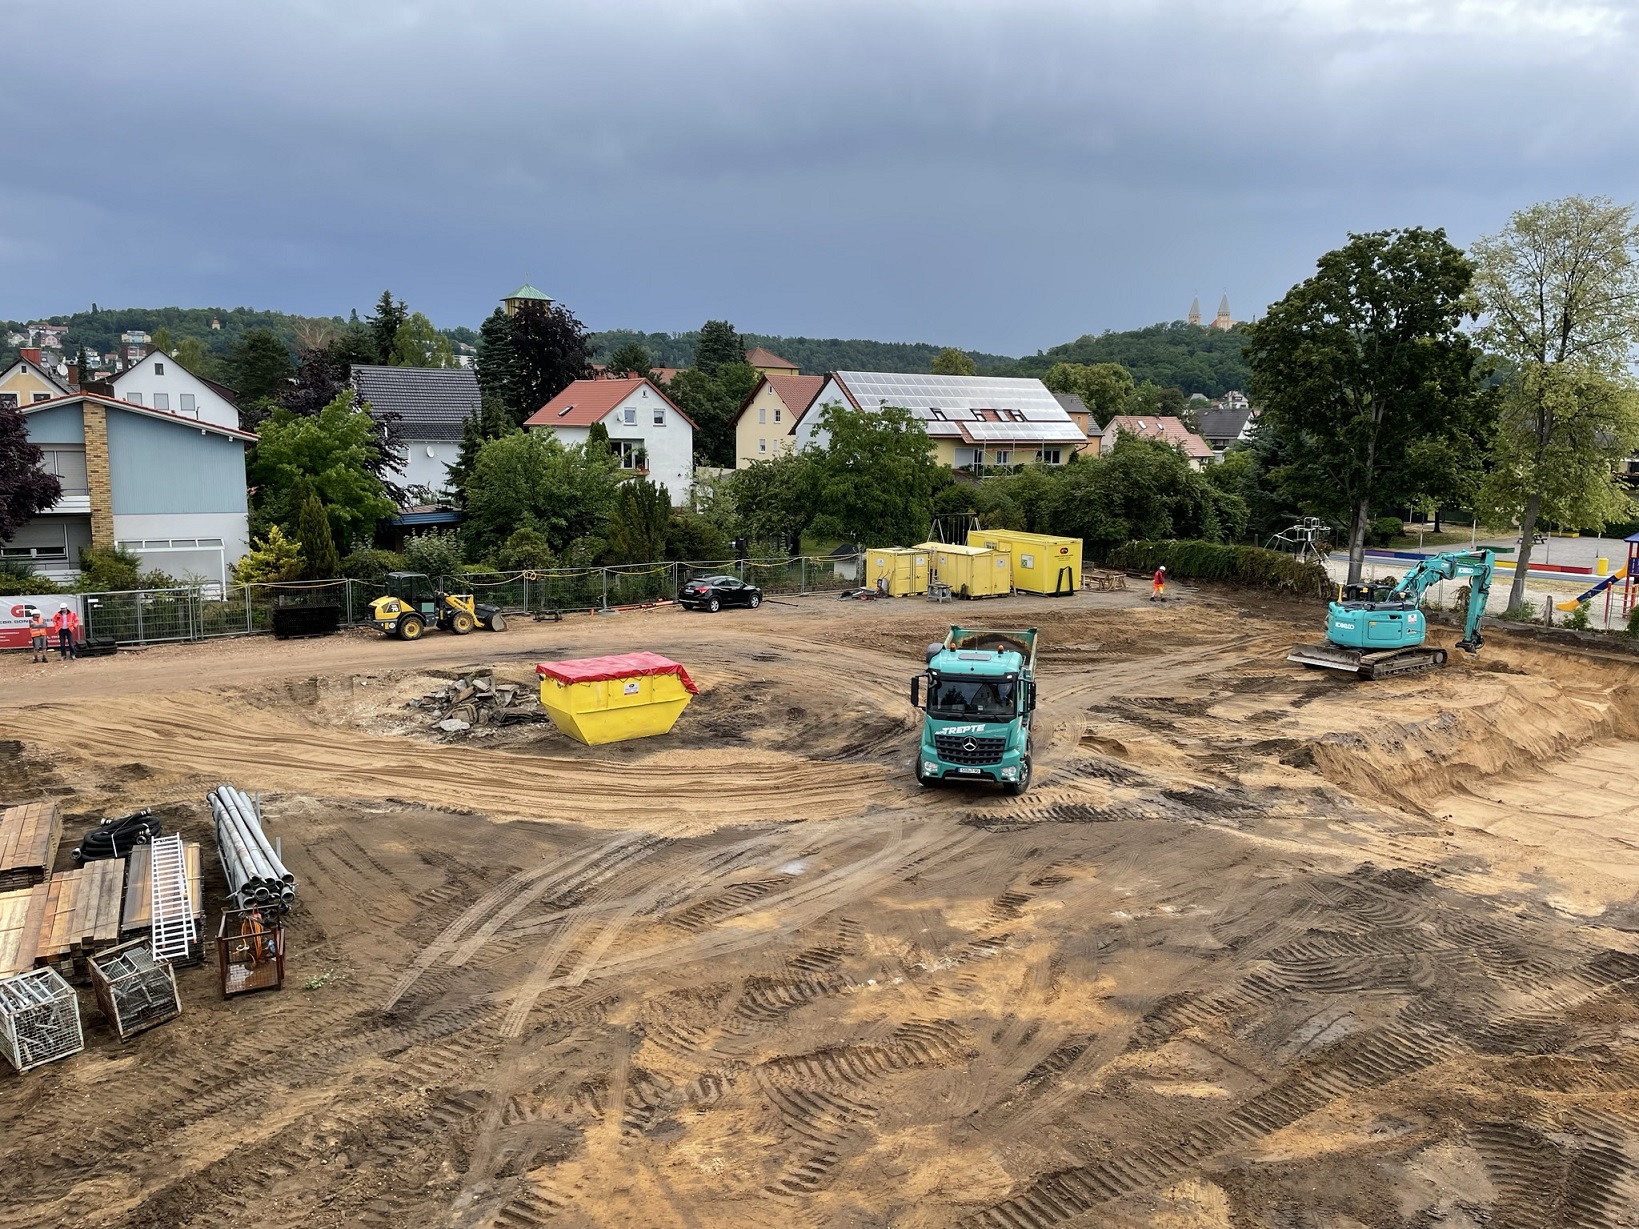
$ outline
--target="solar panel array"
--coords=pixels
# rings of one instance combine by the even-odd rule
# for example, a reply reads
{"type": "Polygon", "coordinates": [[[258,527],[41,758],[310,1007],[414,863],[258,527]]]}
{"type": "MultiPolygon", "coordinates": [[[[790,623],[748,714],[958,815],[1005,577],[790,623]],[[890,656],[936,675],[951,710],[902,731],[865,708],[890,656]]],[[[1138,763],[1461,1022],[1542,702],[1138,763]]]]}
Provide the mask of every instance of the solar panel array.
{"type": "Polygon", "coordinates": [[[930,408],[953,412],[967,425],[970,412],[976,409],[1010,409],[1022,411],[1032,420],[1067,424],[1071,421],[1061,405],[1039,380],[1031,378],[972,377],[865,372],[836,372],[836,376],[853,395],[862,409],[873,410],[885,405],[902,407],[925,418],[930,408]]]}
{"type": "Polygon", "coordinates": [[[1058,442],[1080,439],[1081,433],[1067,417],[1061,422],[991,422],[962,420],[959,424],[963,432],[975,442],[1000,442],[1029,441],[1058,442]]]}

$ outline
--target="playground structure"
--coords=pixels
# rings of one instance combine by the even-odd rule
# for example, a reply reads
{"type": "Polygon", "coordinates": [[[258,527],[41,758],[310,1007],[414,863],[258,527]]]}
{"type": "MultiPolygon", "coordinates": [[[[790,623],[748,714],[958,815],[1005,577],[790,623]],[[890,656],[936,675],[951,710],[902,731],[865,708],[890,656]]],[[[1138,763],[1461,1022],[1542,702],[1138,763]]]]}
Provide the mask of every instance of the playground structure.
{"type": "Polygon", "coordinates": [[[1268,548],[1294,554],[1299,562],[1310,561],[1324,563],[1330,549],[1331,528],[1318,517],[1306,516],[1301,518],[1293,525],[1272,535],[1268,543],[1268,548]]]}
{"type": "Polygon", "coordinates": [[[1639,597],[1636,593],[1636,582],[1639,578],[1639,532],[1625,539],[1628,550],[1626,562],[1622,568],[1574,598],[1567,601],[1555,603],[1556,609],[1567,613],[1576,610],[1581,603],[1592,600],[1602,592],[1605,596],[1605,619],[1607,626],[1610,621],[1613,594],[1616,586],[1621,583],[1620,617],[1624,622],[1628,619],[1639,597]]]}

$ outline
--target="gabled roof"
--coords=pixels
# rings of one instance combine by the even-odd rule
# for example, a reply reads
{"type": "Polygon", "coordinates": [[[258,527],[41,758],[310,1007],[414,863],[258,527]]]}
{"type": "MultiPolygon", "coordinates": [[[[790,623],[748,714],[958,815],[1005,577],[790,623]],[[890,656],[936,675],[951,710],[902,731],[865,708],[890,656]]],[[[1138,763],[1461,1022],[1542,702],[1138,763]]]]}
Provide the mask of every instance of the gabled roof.
{"type": "MultiPolygon", "coordinates": [[[[137,364],[144,362],[153,355],[159,354],[163,361],[174,364],[178,368],[207,386],[228,402],[230,406],[237,409],[237,391],[207,377],[202,376],[190,369],[173,355],[170,355],[150,346],[141,359],[113,374],[110,382],[117,387],[121,379],[137,370],[137,364]]],[[[86,373],[81,372],[82,380],[86,373]]]]}
{"type": "Polygon", "coordinates": [[[1234,440],[1239,438],[1252,416],[1250,410],[1221,410],[1204,412],[1201,416],[1201,429],[1199,433],[1206,440],[1221,439],[1234,440]]]}
{"type": "MultiPolygon", "coordinates": [[[[1085,437],[1062,406],[1038,379],[844,371],[835,372],[828,378],[835,381],[852,408],[868,413],[884,406],[902,407],[914,415],[932,438],[952,439],[1084,441],[1085,437]],[[1011,432],[1000,432],[1003,427],[1017,428],[1011,432]]],[[[802,417],[814,412],[820,400],[817,396],[802,417]]]]}
{"type": "Polygon", "coordinates": [[[1052,394],[1067,414],[1087,414],[1089,424],[1096,428],[1097,424],[1090,410],[1079,395],[1072,393],[1056,393],[1052,394]]]}
{"type": "Polygon", "coordinates": [[[409,440],[460,441],[466,418],[477,411],[482,399],[473,368],[431,368],[355,365],[351,370],[353,387],[360,399],[368,403],[375,413],[399,415],[403,437],[409,440]]]}
{"type": "Polygon", "coordinates": [[[239,442],[254,444],[259,438],[255,434],[168,411],[142,406],[99,394],[78,392],[19,407],[24,415],[61,406],[73,402],[95,402],[105,407],[225,437],[239,442]]]}
{"type": "Polygon", "coordinates": [[[67,394],[70,390],[61,380],[42,363],[30,361],[20,357],[0,373],[0,381],[2,381],[21,365],[29,368],[31,373],[39,375],[43,380],[67,394]]]}
{"type": "Polygon", "coordinates": [[[797,421],[818,396],[827,382],[824,376],[769,374],[760,375],[758,382],[739,408],[734,420],[735,426],[765,386],[771,388],[790,414],[791,424],[790,430],[794,432],[797,421]]]}
{"type": "Polygon", "coordinates": [[[1216,454],[1201,436],[1189,431],[1179,418],[1168,416],[1124,415],[1114,417],[1105,428],[1105,432],[1126,433],[1175,445],[1181,445],[1188,456],[1199,458],[1210,458],[1216,454]]]}
{"type": "Polygon", "coordinates": [[[787,368],[796,369],[798,364],[785,359],[762,347],[756,347],[746,353],[745,362],[749,365],[759,368],[787,368]]]}
{"type": "Polygon", "coordinates": [[[525,420],[524,427],[588,427],[600,421],[639,388],[646,387],[693,427],[697,427],[693,420],[670,400],[657,384],[644,377],[578,379],[525,420]]]}

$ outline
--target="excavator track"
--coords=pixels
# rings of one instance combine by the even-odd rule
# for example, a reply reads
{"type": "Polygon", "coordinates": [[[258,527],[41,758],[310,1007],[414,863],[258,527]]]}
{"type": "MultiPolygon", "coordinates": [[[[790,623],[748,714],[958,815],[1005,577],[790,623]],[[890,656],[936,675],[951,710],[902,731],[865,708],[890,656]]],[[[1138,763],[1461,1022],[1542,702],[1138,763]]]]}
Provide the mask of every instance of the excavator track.
{"type": "Polygon", "coordinates": [[[1341,648],[1332,644],[1296,646],[1285,660],[1312,667],[1338,670],[1355,674],[1362,679],[1375,680],[1442,667],[1446,664],[1448,656],[1445,650],[1420,645],[1403,649],[1368,652],[1341,648]]]}

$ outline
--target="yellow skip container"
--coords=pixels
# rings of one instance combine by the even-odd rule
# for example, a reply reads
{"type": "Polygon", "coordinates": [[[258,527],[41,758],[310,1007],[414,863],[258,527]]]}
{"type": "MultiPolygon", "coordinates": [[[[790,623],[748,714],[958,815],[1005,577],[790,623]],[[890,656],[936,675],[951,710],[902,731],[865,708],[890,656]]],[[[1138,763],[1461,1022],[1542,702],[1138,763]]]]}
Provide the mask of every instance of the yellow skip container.
{"type": "Polygon", "coordinates": [[[682,665],[657,654],[642,652],[537,664],[541,703],[558,730],[590,746],[668,733],[698,690],[682,665]]]}
{"type": "Polygon", "coordinates": [[[1007,552],[1011,557],[1012,584],[1016,591],[1045,595],[1073,596],[1079,589],[1081,582],[1082,542],[1079,538],[1061,537],[998,529],[970,530],[967,544],[1007,552]]]}

